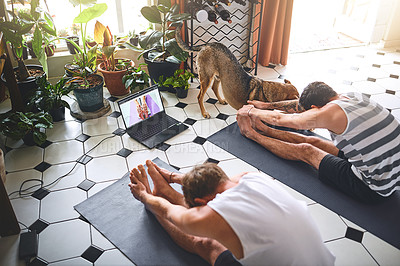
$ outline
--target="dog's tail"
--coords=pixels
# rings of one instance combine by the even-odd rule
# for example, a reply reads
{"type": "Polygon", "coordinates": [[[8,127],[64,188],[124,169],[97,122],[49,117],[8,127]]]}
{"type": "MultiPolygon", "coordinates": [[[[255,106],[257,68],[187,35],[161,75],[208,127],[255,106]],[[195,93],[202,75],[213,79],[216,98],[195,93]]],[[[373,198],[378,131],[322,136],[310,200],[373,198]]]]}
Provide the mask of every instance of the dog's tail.
{"type": "Polygon", "coordinates": [[[191,47],[186,43],[184,42],[182,38],[181,31],[183,24],[184,23],[179,23],[176,28],[175,33],[175,38],[177,42],[181,49],[187,52],[196,52],[201,50],[201,49],[205,44],[193,46],[191,47]]]}

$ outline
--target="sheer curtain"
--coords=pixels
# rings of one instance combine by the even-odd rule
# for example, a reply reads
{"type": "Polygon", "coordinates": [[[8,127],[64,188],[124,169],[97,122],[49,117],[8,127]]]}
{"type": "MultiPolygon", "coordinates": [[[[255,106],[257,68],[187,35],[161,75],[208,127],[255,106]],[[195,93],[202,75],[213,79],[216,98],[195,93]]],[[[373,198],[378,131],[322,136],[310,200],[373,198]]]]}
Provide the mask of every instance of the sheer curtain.
{"type": "MultiPolygon", "coordinates": [[[[289,42],[291,23],[293,4],[293,0],[264,0],[260,30],[259,57],[258,62],[264,66],[268,66],[270,63],[286,65],[287,63],[289,47],[289,42]]],[[[261,5],[257,5],[256,13],[260,11],[261,5]]],[[[255,28],[259,25],[259,20],[255,20],[255,28]]]]}

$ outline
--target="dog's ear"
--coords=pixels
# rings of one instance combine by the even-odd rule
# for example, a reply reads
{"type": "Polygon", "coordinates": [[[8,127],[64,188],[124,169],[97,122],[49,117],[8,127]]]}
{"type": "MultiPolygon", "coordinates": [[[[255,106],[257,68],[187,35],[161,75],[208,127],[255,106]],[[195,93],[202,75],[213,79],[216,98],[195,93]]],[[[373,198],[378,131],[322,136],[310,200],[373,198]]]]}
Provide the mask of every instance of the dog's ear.
{"type": "Polygon", "coordinates": [[[284,78],[284,83],[287,84],[291,84],[291,82],[289,80],[285,79],[284,78]]]}

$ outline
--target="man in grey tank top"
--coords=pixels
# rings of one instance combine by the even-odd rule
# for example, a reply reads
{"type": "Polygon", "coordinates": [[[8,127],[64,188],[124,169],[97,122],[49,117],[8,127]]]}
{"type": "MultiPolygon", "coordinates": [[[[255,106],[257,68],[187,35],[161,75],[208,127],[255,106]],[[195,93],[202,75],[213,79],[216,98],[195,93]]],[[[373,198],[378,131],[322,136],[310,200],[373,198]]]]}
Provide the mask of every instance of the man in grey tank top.
{"type": "Polygon", "coordinates": [[[299,100],[288,101],[273,103],[265,103],[257,101],[251,101],[237,112],[237,121],[242,134],[255,141],[276,155],[285,159],[302,161],[307,163],[318,170],[320,180],[361,201],[371,203],[378,202],[386,198],[400,188],[400,124],[389,111],[370,99],[365,95],[357,93],[338,94],[329,86],[322,82],[312,82],[305,88],[299,100]],[[333,141],[324,140],[319,138],[276,129],[267,125],[286,127],[301,130],[305,129],[322,128],[329,130],[333,141]]]}

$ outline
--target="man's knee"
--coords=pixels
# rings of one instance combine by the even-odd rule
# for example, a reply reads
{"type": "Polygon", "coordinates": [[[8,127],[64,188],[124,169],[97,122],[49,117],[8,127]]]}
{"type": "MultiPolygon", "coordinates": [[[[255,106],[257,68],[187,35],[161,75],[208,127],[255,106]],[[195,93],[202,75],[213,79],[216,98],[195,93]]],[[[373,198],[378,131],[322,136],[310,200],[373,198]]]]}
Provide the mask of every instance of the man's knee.
{"type": "Polygon", "coordinates": [[[302,143],[297,145],[301,146],[300,147],[301,160],[307,163],[312,166],[316,169],[318,169],[320,163],[323,158],[328,153],[324,151],[313,145],[309,143],[302,143]]]}

